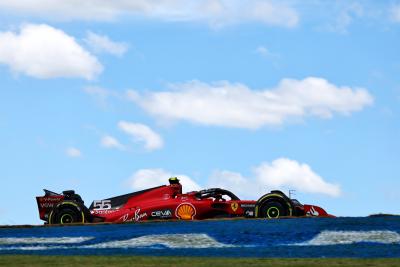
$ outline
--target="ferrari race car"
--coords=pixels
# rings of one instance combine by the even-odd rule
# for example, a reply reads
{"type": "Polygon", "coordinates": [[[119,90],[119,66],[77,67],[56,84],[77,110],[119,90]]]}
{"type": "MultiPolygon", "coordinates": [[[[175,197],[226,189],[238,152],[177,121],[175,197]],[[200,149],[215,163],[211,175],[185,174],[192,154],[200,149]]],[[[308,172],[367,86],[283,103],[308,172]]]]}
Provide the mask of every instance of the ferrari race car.
{"type": "Polygon", "coordinates": [[[39,211],[40,219],[50,224],[90,223],[111,222],[134,222],[148,220],[166,220],[170,219],[181,220],[196,220],[216,218],[228,218],[237,217],[274,219],[284,217],[312,216],[317,217],[334,217],[318,206],[301,204],[297,199],[292,199],[280,191],[276,190],[266,194],[257,200],[241,200],[233,193],[224,189],[214,188],[182,194],[182,185],[177,177],[169,178],[169,184],[123,195],[100,200],[94,200],[88,209],[81,197],[72,190],[64,191],[61,195],[45,189],[45,195],[36,197],[39,211]]]}

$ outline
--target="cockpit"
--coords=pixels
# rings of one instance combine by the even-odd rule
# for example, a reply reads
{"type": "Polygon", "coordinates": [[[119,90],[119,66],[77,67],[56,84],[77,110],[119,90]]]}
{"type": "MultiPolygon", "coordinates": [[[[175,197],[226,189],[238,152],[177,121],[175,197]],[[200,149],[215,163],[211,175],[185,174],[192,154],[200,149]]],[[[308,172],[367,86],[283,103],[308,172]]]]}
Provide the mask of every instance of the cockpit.
{"type": "Polygon", "coordinates": [[[199,199],[203,199],[210,198],[217,202],[217,201],[221,201],[221,202],[229,200],[240,200],[236,195],[229,191],[224,189],[218,188],[209,188],[211,189],[207,189],[199,191],[195,193],[195,197],[199,199]]]}

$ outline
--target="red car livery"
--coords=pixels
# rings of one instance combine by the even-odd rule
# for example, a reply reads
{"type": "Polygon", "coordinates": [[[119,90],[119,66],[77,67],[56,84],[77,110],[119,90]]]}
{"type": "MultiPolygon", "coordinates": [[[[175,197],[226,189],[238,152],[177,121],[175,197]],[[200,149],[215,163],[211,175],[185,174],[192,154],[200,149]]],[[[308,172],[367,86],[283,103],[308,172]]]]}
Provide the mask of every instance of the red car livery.
{"type": "Polygon", "coordinates": [[[276,190],[264,195],[257,200],[241,200],[233,193],[224,189],[214,188],[182,194],[182,186],[176,177],[169,179],[170,184],[152,188],[128,194],[95,201],[87,208],[80,196],[71,190],[58,194],[45,189],[45,196],[36,197],[38,206],[40,219],[49,224],[88,223],[111,222],[119,223],[124,222],[134,222],[150,220],[198,220],[216,218],[232,218],[236,217],[273,219],[273,218],[306,216],[323,217],[333,217],[320,207],[313,205],[303,205],[299,201],[290,198],[280,191],[276,190]]]}

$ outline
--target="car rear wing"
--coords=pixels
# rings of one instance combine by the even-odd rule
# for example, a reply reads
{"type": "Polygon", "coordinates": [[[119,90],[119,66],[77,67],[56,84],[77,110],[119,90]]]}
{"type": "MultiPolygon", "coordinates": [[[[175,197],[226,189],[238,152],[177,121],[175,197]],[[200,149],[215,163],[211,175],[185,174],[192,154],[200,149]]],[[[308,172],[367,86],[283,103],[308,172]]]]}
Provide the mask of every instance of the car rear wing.
{"type": "Polygon", "coordinates": [[[64,196],[46,189],[44,189],[45,195],[36,197],[37,204],[38,206],[39,216],[41,220],[48,221],[48,217],[53,208],[60,202],[64,199],[64,196]]]}

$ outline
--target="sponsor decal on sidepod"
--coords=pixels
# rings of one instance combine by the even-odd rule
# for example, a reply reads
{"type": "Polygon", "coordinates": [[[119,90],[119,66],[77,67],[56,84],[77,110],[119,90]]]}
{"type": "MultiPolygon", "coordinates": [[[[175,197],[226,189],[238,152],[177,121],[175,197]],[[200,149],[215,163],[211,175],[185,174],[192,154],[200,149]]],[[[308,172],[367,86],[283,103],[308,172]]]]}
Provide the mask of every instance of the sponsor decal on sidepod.
{"type": "Polygon", "coordinates": [[[167,209],[165,210],[160,210],[152,211],[151,213],[151,217],[154,218],[172,218],[172,214],[171,210],[167,209]]]}
{"type": "Polygon", "coordinates": [[[132,218],[129,218],[129,213],[126,214],[119,218],[123,222],[131,222],[135,221],[136,222],[141,220],[142,218],[147,217],[147,213],[146,212],[140,213],[140,208],[138,208],[133,215],[132,218]]]}
{"type": "Polygon", "coordinates": [[[193,220],[193,219],[196,214],[196,210],[194,206],[190,203],[182,203],[176,208],[175,215],[178,218],[182,220],[193,220]]]}

